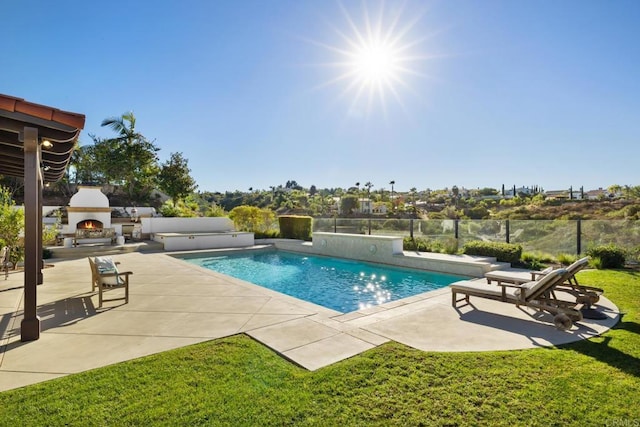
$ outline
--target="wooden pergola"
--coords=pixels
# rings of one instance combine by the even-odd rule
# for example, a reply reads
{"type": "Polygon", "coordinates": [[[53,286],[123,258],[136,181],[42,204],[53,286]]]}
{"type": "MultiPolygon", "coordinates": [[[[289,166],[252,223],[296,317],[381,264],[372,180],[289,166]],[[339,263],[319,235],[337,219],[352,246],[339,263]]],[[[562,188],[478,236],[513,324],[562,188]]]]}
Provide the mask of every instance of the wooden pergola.
{"type": "Polygon", "coordinates": [[[63,111],[55,108],[28,102],[23,99],[0,94],[0,175],[24,178],[24,188],[25,231],[24,235],[25,249],[24,272],[24,317],[21,323],[21,341],[30,341],[40,339],[40,320],[37,314],[37,285],[42,283],[42,188],[45,183],[54,182],[62,178],[68,165],[79,135],[85,124],[85,115],[63,111]]]}

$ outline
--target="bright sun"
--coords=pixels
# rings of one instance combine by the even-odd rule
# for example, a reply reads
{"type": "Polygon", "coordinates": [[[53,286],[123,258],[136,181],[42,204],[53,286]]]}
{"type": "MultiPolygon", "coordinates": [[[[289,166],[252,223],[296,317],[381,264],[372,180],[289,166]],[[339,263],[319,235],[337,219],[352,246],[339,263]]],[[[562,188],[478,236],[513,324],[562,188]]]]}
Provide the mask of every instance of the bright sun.
{"type": "Polygon", "coordinates": [[[398,79],[395,74],[398,60],[397,55],[390,46],[378,43],[371,43],[370,45],[362,47],[359,51],[355,52],[354,59],[354,66],[355,72],[363,81],[363,83],[372,84],[379,84],[384,82],[388,82],[392,79],[398,79]]]}
{"type": "Polygon", "coordinates": [[[412,32],[420,17],[416,16],[408,22],[403,22],[401,8],[386,10],[382,1],[376,14],[372,14],[367,8],[366,3],[362,3],[362,18],[357,22],[341,3],[341,11],[346,23],[346,31],[336,27],[332,28],[339,37],[339,44],[315,43],[337,55],[337,58],[323,65],[339,70],[337,74],[321,86],[342,85],[340,97],[346,99],[349,104],[349,113],[356,115],[368,115],[376,105],[380,106],[386,116],[390,97],[394,99],[400,106],[404,108],[400,90],[410,91],[409,77],[416,76],[425,77],[419,70],[418,62],[428,59],[415,53],[416,46],[423,40],[416,39],[412,32]]]}

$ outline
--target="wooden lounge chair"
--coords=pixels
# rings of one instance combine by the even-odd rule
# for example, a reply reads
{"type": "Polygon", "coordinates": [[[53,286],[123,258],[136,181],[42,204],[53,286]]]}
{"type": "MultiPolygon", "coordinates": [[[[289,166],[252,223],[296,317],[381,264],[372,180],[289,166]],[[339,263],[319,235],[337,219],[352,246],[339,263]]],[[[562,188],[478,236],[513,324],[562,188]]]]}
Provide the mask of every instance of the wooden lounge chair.
{"type": "MultiPolygon", "coordinates": [[[[557,286],[557,290],[562,290],[575,296],[577,301],[589,305],[594,304],[598,302],[599,298],[605,291],[599,288],[579,284],[575,274],[588,266],[589,257],[584,257],[569,265],[566,269],[570,274],[567,280],[557,286]]],[[[553,270],[550,268],[542,271],[504,271],[498,270],[486,273],[485,276],[489,284],[495,281],[499,284],[505,282],[507,283],[520,284],[539,279],[553,270]]]]}
{"type": "Polygon", "coordinates": [[[554,316],[554,324],[559,329],[566,330],[570,328],[573,322],[582,320],[582,314],[580,310],[583,305],[576,302],[563,301],[556,298],[553,290],[568,279],[570,274],[566,269],[558,269],[550,272],[538,280],[518,284],[503,282],[496,284],[486,284],[480,281],[463,281],[452,283],[450,287],[452,291],[452,304],[455,308],[458,302],[465,301],[469,304],[469,297],[473,296],[501,301],[521,306],[525,306],[548,312],[554,316]],[[464,299],[457,299],[457,294],[464,294],[464,299]]]}
{"type": "Polygon", "coordinates": [[[110,257],[96,257],[95,260],[90,257],[88,257],[92,273],[92,291],[98,289],[99,297],[99,307],[102,307],[104,301],[113,301],[123,299],[128,303],[129,295],[129,275],[134,274],[129,271],[123,272],[119,272],[116,265],[110,257]],[[124,288],[125,294],[123,298],[118,298],[104,299],[103,296],[104,291],[117,288],[124,288]]]}

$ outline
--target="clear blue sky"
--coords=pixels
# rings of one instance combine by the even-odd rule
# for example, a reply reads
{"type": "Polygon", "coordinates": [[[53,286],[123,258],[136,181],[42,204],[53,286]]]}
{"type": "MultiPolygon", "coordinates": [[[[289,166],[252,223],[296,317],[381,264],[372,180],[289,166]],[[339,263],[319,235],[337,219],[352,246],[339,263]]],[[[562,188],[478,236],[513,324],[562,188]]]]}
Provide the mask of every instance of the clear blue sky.
{"type": "Polygon", "coordinates": [[[173,152],[183,152],[201,191],[264,189],[293,180],[306,187],[349,187],[358,181],[389,189],[389,180],[396,180],[396,190],[457,187],[487,187],[540,185],[547,190],[585,186],[585,190],[612,185],[639,185],[640,137],[640,1],[474,0],[385,2],[383,14],[379,2],[317,0],[151,1],[5,1],[0,8],[4,31],[0,61],[0,93],[87,115],[80,143],[91,144],[89,133],[108,138],[113,133],[99,125],[103,119],[131,110],[136,114],[138,130],[159,145],[162,162],[173,152]],[[361,62],[351,66],[360,34],[364,45],[370,46],[379,27],[397,42],[385,51],[388,84],[379,93],[361,62]]]}

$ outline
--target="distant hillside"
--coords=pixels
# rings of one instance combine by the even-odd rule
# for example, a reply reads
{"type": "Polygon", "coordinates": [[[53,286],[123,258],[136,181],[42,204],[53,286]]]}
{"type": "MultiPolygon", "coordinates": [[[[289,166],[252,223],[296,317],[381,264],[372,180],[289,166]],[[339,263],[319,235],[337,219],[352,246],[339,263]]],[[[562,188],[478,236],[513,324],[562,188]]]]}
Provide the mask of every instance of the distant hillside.
{"type": "Polygon", "coordinates": [[[503,207],[498,205],[495,210],[492,210],[491,218],[502,219],[611,219],[630,219],[635,220],[640,219],[640,203],[632,201],[619,200],[615,201],[566,201],[556,204],[545,204],[541,205],[535,204],[530,204],[513,207],[503,207]]]}

